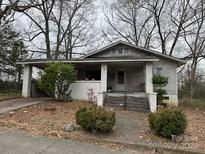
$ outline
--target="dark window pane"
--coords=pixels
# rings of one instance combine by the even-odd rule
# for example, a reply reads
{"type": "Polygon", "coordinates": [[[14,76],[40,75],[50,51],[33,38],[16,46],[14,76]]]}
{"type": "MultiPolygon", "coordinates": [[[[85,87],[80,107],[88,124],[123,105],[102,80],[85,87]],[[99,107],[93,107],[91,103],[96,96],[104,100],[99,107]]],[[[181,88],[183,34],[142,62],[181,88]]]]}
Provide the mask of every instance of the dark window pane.
{"type": "Polygon", "coordinates": [[[101,71],[99,70],[87,70],[83,71],[79,71],[78,74],[78,80],[100,80],[101,76],[101,71]]]}
{"type": "Polygon", "coordinates": [[[87,71],[86,72],[86,78],[88,78],[88,80],[100,80],[101,76],[101,71],[99,70],[89,70],[87,71]]]}
{"type": "Polygon", "coordinates": [[[118,50],[118,54],[123,54],[123,48],[119,48],[118,50]]]}
{"type": "Polygon", "coordinates": [[[118,84],[124,84],[124,71],[119,71],[117,72],[118,80],[118,84]]]}

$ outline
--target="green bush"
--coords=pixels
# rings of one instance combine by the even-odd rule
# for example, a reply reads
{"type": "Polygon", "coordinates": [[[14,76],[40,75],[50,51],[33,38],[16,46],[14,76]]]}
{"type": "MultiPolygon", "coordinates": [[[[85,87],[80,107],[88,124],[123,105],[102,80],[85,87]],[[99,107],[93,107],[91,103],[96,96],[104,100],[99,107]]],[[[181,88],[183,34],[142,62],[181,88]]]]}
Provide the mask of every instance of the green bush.
{"type": "Polygon", "coordinates": [[[152,82],[154,87],[154,91],[157,92],[157,102],[158,104],[162,104],[164,97],[164,95],[168,94],[167,93],[165,89],[164,89],[168,83],[168,77],[167,77],[160,75],[154,75],[152,79],[152,82]]]}
{"type": "Polygon", "coordinates": [[[155,91],[157,94],[157,101],[159,105],[163,105],[163,103],[164,97],[167,93],[165,89],[155,89],[155,91]]]}
{"type": "Polygon", "coordinates": [[[113,127],[115,124],[116,120],[115,113],[110,111],[106,111],[102,108],[96,108],[98,107],[92,108],[87,108],[83,107],[85,108],[80,108],[76,113],[76,123],[82,127],[84,129],[93,132],[101,131],[102,132],[107,132],[111,131],[113,127]]]}
{"type": "Polygon", "coordinates": [[[38,88],[45,92],[50,96],[52,96],[59,101],[68,101],[71,99],[70,96],[71,91],[68,91],[69,88],[72,83],[76,81],[76,75],[77,73],[73,65],[69,64],[64,64],[59,62],[57,63],[49,63],[42,73],[40,73],[40,79],[38,82],[38,88]]]}
{"type": "Polygon", "coordinates": [[[168,77],[167,77],[160,75],[154,75],[153,78],[153,83],[154,87],[161,86],[161,87],[165,87],[168,83],[168,77]]]}
{"type": "Polygon", "coordinates": [[[184,133],[187,126],[187,120],[185,114],[180,110],[175,108],[172,108],[168,109],[164,109],[158,110],[158,111],[154,113],[150,113],[149,118],[149,123],[150,129],[156,133],[158,135],[165,137],[169,139],[173,136],[171,135],[180,135],[184,133]]]}
{"type": "Polygon", "coordinates": [[[13,81],[6,81],[0,80],[0,92],[3,93],[13,92],[17,92],[21,91],[22,85],[22,83],[13,81]]]}

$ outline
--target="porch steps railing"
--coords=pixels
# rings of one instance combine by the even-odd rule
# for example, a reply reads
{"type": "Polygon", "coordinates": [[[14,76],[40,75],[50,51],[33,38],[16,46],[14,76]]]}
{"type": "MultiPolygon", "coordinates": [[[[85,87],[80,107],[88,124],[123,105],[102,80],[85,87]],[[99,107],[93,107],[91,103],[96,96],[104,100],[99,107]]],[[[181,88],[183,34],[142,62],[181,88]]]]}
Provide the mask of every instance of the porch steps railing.
{"type": "Polygon", "coordinates": [[[129,110],[143,112],[149,112],[149,105],[148,100],[146,94],[135,94],[137,95],[125,93],[123,94],[121,93],[117,94],[118,93],[113,94],[107,93],[105,99],[105,106],[106,106],[110,107],[114,109],[129,110]]]}

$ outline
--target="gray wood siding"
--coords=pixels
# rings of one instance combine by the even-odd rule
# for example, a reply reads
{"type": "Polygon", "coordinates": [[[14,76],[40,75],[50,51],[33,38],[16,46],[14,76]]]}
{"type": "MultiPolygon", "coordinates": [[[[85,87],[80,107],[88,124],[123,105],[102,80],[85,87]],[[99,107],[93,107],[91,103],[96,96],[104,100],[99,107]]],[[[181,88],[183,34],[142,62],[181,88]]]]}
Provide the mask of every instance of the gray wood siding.
{"type": "Polygon", "coordinates": [[[118,91],[118,88],[117,90],[115,84],[116,82],[116,71],[119,70],[125,70],[126,82],[125,80],[126,91],[140,92],[144,92],[144,75],[143,66],[142,64],[136,65],[135,63],[135,66],[124,67],[120,66],[108,67],[108,89],[110,85],[111,86],[113,91],[118,91]]]}
{"type": "Polygon", "coordinates": [[[150,56],[152,56],[148,54],[143,52],[143,51],[135,49],[130,47],[122,46],[117,46],[117,47],[109,49],[105,51],[92,56],[90,57],[93,58],[108,57],[124,57],[122,56],[131,57],[137,57],[141,58],[150,56]],[[119,48],[125,48],[128,50],[125,50],[124,54],[118,55],[120,54],[117,54],[118,47],[119,48]]]}
{"type": "MultiPolygon", "coordinates": [[[[125,46],[119,45],[112,48],[108,49],[107,50],[92,56],[91,57],[91,58],[100,57],[124,57],[122,56],[129,57],[144,58],[149,56],[150,57],[154,57],[159,59],[159,61],[153,63],[153,68],[158,67],[162,67],[164,71],[164,75],[168,77],[168,84],[166,87],[166,88],[168,95],[176,95],[178,94],[177,71],[177,66],[176,62],[169,60],[165,58],[159,57],[155,55],[155,56],[149,54],[144,52],[145,51],[141,50],[130,47],[128,51],[122,55],[117,55],[116,52],[117,49],[123,47],[128,48],[128,46],[125,46]]],[[[144,75],[143,71],[140,70],[136,67],[138,66],[132,66],[136,68],[126,68],[127,74],[127,90],[130,91],[140,91],[141,88],[143,83],[144,83],[144,75]]],[[[115,78],[110,78],[108,75],[108,84],[112,86],[113,87],[115,87],[115,78]]],[[[115,74],[115,70],[112,70],[114,74],[115,74]]]]}
{"type": "Polygon", "coordinates": [[[144,75],[143,68],[141,67],[137,67],[135,68],[128,69],[126,70],[127,82],[127,91],[131,91],[142,92],[144,91],[143,84],[144,86],[144,75]]]}
{"type": "Polygon", "coordinates": [[[160,59],[158,62],[154,62],[153,65],[154,68],[158,67],[162,67],[163,69],[163,74],[168,77],[168,84],[165,89],[167,90],[168,95],[176,95],[178,94],[177,79],[177,64],[174,62],[161,58],[160,59]]]}

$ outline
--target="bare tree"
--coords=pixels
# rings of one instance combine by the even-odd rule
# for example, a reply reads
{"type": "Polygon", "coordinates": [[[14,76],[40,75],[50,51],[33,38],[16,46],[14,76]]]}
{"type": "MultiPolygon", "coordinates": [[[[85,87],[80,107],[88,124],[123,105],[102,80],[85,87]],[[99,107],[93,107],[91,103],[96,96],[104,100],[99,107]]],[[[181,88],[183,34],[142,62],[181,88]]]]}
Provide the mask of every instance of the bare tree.
{"type": "Polygon", "coordinates": [[[53,16],[52,21],[54,21],[57,30],[56,33],[56,42],[55,55],[55,59],[57,59],[60,55],[64,55],[66,59],[70,58],[71,60],[73,53],[73,49],[79,47],[83,47],[87,45],[94,37],[90,37],[91,32],[90,34],[92,28],[93,28],[95,16],[93,15],[95,10],[92,4],[92,0],[82,0],[68,1],[64,0],[64,1],[59,2],[58,7],[58,11],[53,12],[53,16]]]}
{"type": "Polygon", "coordinates": [[[93,10],[92,4],[92,0],[63,0],[59,1],[51,0],[34,0],[35,4],[41,4],[23,13],[31,20],[31,24],[28,30],[26,30],[30,42],[43,37],[46,43],[45,46],[45,50],[41,51],[41,53],[45,53],[47,58],[49,59],[53,58],[57,59],[63,55],[66,58],[72,58],[73,48],[87,45],[85,42],[89,40],[90,29],[94,26],[93,21],[94,14],[89,13],[93,10]]]}
{"type": "MultiPolygon", "coordinates": [[[[52,12],[55,2],[55,0],[33,0],[33,2],[36,6],[31,9],[28,10],[23,12],[32,22],[33,23],[34,23],[37,28],[38,29],[35,29],[30,32],[29,33],[29,41],[31,41],[33,40],[40,35],[43,34],[45,40],[46,46],[46,52],[45,52],[48,59],[51,59],[51,54],[50,37],[50,20],[52,12]]],[[[34,28],[32,26],[31,24],[30,28],[34,28]]]]}
{"type": "Polygon", "coordinates": [[[110,9],[110,13],[104,13],[106,18],[106,22],[107,22],[110,28],[107,33],[106,36],[111,38],[107,38],[110,40],[115,39],[123,39],[128,42],[132,44],[134,44],[138,46],[142,46],[148,48],[150,48],[150,41],[153,35],[154,30],[156,25],[153,21],[154,18],[153,18],[151,13],[142,7],[144,6],[146,2],[142,0],[143,1],[135,0],[119,0],[116,2],[112,3],[110,9]]]}
{"type": "MultiPolygon", "coordinates": [[[[2,25],[2,23],[7,24],[9,22],[15,21],[14,20],[14,13],[17,12],[23,12],[31,8],[36,6],[36,4],[33,4],[32,0],[0,0],[0,25],[2,25]]],[[[39,5],[38,3],[37,5],[39,5]]]]}
{"type": "Polygon", "coordinates": [[[194,6],[191,7],[191,9],[194,13],[194,16],[192,20],[195,21],[195,24],[192,24],[191,27],[187,28],[188,27],[183,28],[184,35],[184,39],[186,43],[188,48],[187,47],[188,54],[187,58],[191,59],[191,63],[189,69],[188,67],[188,71],[189,87],[189,98],[190,100],[193,99],[195,88],[196,90],[197,80],[197,75],[196,77],[198,63],[203,59],[204,59],[205,49],[205,4],[203,0],[197,0],[194,6]]]}
{"type": "Polygon", "coordinates": [[[183,34],[183,30],[187,28],[192,25],[195,21],[191,20],[193,18],[194,14],[193,10],[191,8],[196,4],[190,0],[178,0],[174,1],[164,0],[152,0],[154,1],[149,1],[147,5],[145,5],[145,9],[146,8],[151,12],[154,17],[160,42],[161,49],[163,54],[166,54],[172,56],[175,48],[179,39],[182,35],[183,34]]]}

